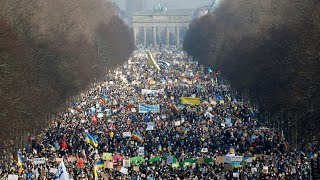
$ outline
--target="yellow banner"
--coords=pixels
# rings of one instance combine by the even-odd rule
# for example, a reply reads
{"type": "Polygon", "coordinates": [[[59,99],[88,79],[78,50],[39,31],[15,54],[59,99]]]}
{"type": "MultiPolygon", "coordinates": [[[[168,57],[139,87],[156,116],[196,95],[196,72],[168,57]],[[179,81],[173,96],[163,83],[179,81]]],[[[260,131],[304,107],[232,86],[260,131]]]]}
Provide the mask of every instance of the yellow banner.
{"type": "Polygon", "coordinates": [[[200,103],[200,98],[185,97],[181,97],[181,103],[184,104],[199,105],[200,103]]]}

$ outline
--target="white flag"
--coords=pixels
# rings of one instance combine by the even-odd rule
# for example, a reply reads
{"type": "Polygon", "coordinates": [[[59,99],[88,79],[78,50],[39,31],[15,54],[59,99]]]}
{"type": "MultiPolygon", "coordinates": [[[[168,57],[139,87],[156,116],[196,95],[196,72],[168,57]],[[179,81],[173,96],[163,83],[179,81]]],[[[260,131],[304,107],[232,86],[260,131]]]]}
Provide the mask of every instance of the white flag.
{"type": "Polygon", "coordinates": [[[69,180],[69,178],[68,173],[64,164],[62,160],[60,164],[58,167],[58,169],[54,178],[54,180],[69,180]]]}

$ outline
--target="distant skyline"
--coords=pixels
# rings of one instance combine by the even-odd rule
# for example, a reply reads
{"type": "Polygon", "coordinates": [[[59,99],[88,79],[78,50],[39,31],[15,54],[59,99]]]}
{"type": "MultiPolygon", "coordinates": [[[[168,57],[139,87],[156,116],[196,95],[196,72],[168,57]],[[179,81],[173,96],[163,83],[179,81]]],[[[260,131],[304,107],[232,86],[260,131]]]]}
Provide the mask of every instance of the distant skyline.
{"type": "MultiPolygon", "coordinates": [[[[199,7],[206,6],[207,4],[207,6],[211,4],[213,0],[163,0],[163,2],[168,9],[168,10],[183,9],[195,9],[199,7]]],[[[161,1],[159,0],[146,0],[146,4],[145,7],[150,10],[151,9],[161,1]]],[[[125,10],[125,1],[127,0],[111,0],[114,2],[121,8],[119,9],[125,10]]]]}

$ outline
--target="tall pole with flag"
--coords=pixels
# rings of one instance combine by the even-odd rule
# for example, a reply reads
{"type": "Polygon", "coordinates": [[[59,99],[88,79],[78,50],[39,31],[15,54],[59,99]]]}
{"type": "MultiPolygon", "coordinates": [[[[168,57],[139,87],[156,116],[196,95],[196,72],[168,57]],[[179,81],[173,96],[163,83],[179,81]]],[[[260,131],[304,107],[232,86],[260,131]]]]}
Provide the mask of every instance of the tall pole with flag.
{"type": "Polygon", "coordinates": [[[61,161],[58,167],[58,171],[56,173],[54,177],[54,180],[69,180],[69,176],[63,161],[61,161]]]}

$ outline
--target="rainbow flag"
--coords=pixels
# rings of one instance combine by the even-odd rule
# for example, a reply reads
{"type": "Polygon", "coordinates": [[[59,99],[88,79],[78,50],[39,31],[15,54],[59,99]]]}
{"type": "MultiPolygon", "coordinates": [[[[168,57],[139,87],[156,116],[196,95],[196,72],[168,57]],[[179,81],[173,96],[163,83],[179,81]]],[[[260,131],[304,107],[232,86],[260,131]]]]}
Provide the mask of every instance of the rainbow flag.
{"type": "Polygon", "coordinates": [[[79,108],[75,106],[74,105],[73,109],[80,113],[83,113],[83,111],[79,108]]]}
{"type": "Polygon", "coordinates": [[[168,106],[169,106],[171,110],[178,112],[178,108],[176,106],[169,103],[168,106]]]}
{"type": "Polygon", "coordinates": [[[132,138],[141,142],[144,142],[144,140],[138,131],[135,130],[132,134],[132,138]]]}
{"type": "Polygon", "coordinates": [[[18,150],[17,153],[17,164],[19,167],[22,166],[22,159],[21,154],[18,150]]]}
{"type": "Polygon", "coordinates": [[[104,168],[104,161],[102,160],[96,162],[96,167],[103,168],[104,168]]]}
{"type": "Polygon", "coordinates": [[[231,115],[230,118],[234,120],[238,119],[237,118],[237,116],[233,115],[231,115]]]}
{"type": "Polygon", "coordinates": [[[95,147],[99,146],[98,145],[98,143],[96,139],[89,133],[87,133],[85,139],[86,142],[94,146],[95,147]]]}
{"type": "Polygon", "coordinates": [[[104,106],[108,100],[108,98],[104,95],[103,94],[100,98],[101,101],[104,106]]]}

